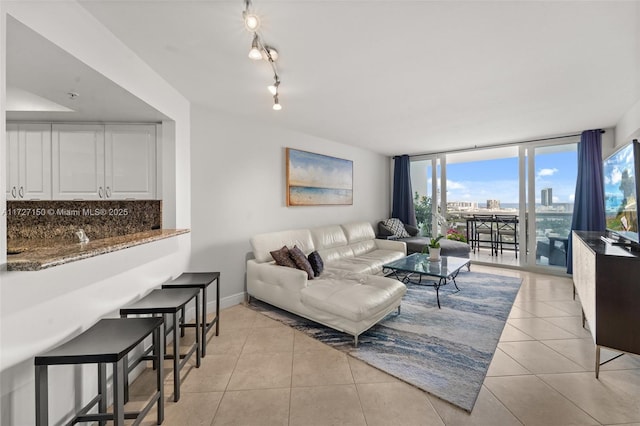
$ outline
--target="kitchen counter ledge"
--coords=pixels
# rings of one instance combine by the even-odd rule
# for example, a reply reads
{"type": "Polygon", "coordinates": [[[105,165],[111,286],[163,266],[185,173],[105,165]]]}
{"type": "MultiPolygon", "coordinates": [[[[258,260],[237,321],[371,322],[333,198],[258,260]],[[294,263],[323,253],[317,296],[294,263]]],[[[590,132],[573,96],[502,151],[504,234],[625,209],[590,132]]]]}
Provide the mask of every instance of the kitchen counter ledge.
{"type": "Polygon", "coordinates": [[[120,236],[94,240],[87,243],[76,243],[68,241],[42,240],[33,241],[27,240],[7,241],[7,271],[36,271],[124,249],[172,237],[190,232],[190,229],[161,229],[147,231],[120,236]]]}

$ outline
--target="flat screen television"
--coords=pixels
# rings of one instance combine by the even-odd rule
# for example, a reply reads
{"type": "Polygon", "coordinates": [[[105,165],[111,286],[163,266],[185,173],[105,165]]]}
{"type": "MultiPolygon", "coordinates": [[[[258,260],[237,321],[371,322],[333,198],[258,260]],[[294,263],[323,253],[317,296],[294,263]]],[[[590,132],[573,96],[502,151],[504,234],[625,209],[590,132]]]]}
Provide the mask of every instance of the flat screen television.
{"type": "Polygon", "coordinates": [[[640,243],[638,219],[638,207],[637,200],[640,193],[640,144],[637,139],[625,145],[606,158],[603,163],[606,229],[614,236],[636,244],[640,243]]]}

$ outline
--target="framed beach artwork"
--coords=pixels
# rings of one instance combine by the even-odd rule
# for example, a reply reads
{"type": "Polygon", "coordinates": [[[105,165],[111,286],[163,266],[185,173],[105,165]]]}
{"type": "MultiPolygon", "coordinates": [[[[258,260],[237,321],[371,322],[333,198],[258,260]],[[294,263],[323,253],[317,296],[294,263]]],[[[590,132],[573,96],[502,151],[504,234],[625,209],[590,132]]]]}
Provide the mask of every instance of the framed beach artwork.
{"type": "Polygon", "coordinates": [[[286,148],[286,178],[287,206],[338,205],[353,205],[353,165],[352,161],[290,148],[286,148]]]}

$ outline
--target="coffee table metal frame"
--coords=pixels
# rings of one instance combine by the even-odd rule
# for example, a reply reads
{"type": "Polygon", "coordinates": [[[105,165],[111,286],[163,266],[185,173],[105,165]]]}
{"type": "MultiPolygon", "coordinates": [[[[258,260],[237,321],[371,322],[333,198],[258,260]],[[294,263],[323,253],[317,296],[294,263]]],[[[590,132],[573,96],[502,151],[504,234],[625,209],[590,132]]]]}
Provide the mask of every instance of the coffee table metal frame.
{"type": "Polygon", "coordinates": [[[391,276],[406,284],[411,284],[434,287],[436,291],[436,296],[438,308],[441,308],[439,297],[439,289],[443,286],[451,282],[455,285],[456,292],[460,291],[455,280],[461,269],[465,266],[470,270],[470,259],[450,256],[441,256],[440,261],[429,261],[427,254],[415,253],[406,257],[387,264],[383,265],[383,270],[387,277],[391,276]],[[423,282],[423,277],[435,277],[439,280],[430,282],[423,282]],[[414,275],[418,277],[417,281],[413,279],[414,275]]]}

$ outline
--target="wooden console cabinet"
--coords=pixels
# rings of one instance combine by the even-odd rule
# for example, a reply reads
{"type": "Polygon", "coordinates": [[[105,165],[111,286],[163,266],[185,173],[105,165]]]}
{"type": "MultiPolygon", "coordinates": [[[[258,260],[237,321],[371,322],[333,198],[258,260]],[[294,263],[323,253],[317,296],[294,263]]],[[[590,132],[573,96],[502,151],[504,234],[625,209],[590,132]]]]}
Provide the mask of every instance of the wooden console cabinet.
{"type": "Polygon", "coordinates": [[[629,353],[640,354],[640,253],[631,251],[626,248],[609,244],[600,239],[606,234],[602,232],[574,231],[572,236],[573,258],[573,283],[582,303],[583,317],[587,321],[596,346],[596,378],[599,374],[600,358],[600,348],[604,347],[629,353]]]}

